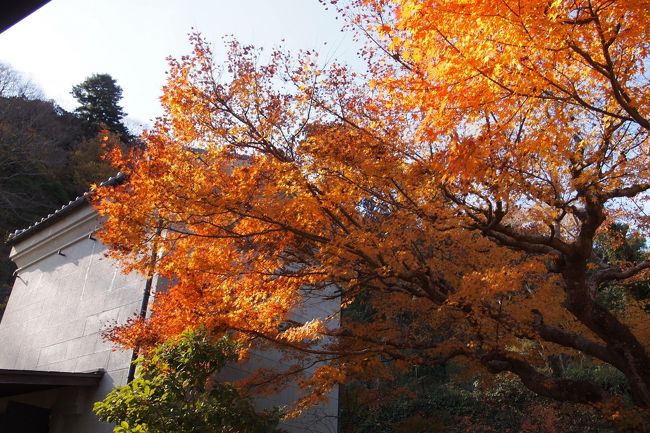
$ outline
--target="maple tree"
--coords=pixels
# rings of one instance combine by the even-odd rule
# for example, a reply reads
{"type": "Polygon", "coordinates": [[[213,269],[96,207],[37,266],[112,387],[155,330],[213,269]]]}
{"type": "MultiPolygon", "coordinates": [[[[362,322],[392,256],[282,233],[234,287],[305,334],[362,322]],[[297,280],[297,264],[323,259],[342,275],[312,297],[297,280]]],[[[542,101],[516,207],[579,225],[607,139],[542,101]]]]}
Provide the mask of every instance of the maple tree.
{"type": "Polygon", "coordinates": [[[296,409],[324,397],[331,387],[350,378],[390,377],[392,369],[439,365],[455,358],[486,373],[512,372],[534,393],[563,401],[600,404],[613,396],[593,381],[550,374],[549,355],[581,353],[624,373],[636,406],[650,407],[650,370],[648,318],[643,298],[629,302],[619,311],[599,301],[599,293],[616,282],[620,288],[648,277],[647,251],[624,260],[601,255],[593,243],[617,221],[624,221],[637,236],[647,236],[646,193],[650,187],[649,152],[648,2],[635,0],[515,1],[360,0],[336,4],[351,26],[367,39],[368,76],[358,75],[335,63],[319,68],[316,52],[305,52],[293,57],[279,50],[267,54],[231,40],[227,62],[217,67],[207,42],[193,34],[194,53],[170,62],[169,80],[161,97],[166,112],[143,138],[148,148],[124,156],[116,149],[111,157],[129,179],[122,185],[99,189],[97,207],[107,219],[102,238],[128,270],[155,271],[173,283],[168,292],[157,297],[150,319],[112,330],[113,340],[134,347],[154,344],[199,324],[215,331],[230,332],[243,348],[261,341],[291,350],[298,363],[322,362],[302,384],[312,391],[296,409]],[[301,322],[294,314],[315,298],[340,300],[342,313],[301,322]]]}

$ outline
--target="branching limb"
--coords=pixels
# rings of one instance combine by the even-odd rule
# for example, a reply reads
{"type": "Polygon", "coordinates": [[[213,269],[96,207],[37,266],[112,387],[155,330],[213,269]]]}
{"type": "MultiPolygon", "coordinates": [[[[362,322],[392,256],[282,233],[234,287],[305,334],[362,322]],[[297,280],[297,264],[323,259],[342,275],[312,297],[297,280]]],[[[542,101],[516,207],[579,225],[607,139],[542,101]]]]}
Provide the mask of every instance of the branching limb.
{"type": "Polygon", "coordinates": [[[537,310],[532,310],[534,317],[533,327],[540,337],[546,341],[558,344],[565,347],[570,347],[578,350],[584,353],[616,366],[616,358],[608,351],[607,347],[583,336],[556,327],[545,325],[542,314],[537,310]]]}
{"type": "Polygon", "coordinates": [[[611,267],[603,269],[595,273],[591,280],[591,286],[597,287],[607,282],[612,281],[622,280],[633,277],[643,270],[650,268],[650,260],[646,260],[638,263],[636,265],[624,270],[617,267],[611,267]]]}
{"type": "Polygon", "coordinates": [[[538,372],[535,368],[514,352],[493,351],[482,357],[480,362],[493,374],[508,371],[518,376],[526,387],[537,394],[560,401],[569,401],[579,403],[593,403],[605,400],[608,395],[601,388],[590,382],[582,380],[559,379],[550,377],[538,372]]]}

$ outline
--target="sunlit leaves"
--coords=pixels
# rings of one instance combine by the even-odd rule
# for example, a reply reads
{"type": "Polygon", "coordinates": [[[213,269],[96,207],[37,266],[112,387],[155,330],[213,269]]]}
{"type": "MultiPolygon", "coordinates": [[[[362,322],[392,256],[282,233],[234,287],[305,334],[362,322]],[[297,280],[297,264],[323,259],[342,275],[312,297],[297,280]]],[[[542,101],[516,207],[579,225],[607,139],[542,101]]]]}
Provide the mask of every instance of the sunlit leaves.
{"type": "MultiPolygon", "coordinates": [[[[193,34],[194,53],[170,63],[169,80],[162,99],[167,112],[145,136],[148,147],[139,154],[113,157],[129,178],[122,186],[100,189],[98,207],[108,220],[101,238],[112,247],[111,254],[136,271],[155,272],[172,282],[169,292],[157,298],[150,318],[113,331],[113,339],[130,345],[149,344],[201,323],[216,332],[229,332],[245,349],[271,342],[291,352],[303,365],[328,363],[303,382],[316,400],[344,378],[386,374],[382,363],[434,365],[462,356],[493,371],[515,371],[533,390],[555,398],[582,401],[585,392],[566,393],[554,383],[545,390],[535,385],[546,355],[559,351],[583,351],[624,371],[625,364],[601,346],[611,329],[638,330],[639,310],[620,320],[595,302],[601,282],[646,269],[642,262],[611,270],[591,252],[596,234],[616,219],[629,219],[643,231],[646,220],[630,207],[630,198],[641,199],[650,185],[648,166],[648,82],[646,74],[648,18],[642,2],[452,1],[356,1],[347,12],[350,24],[371,40],[366,50],[371,74],[358,76],[336,63],[321,68],[315,52],[291,56],[277,49],[268,53],[231,41],[224,65],[215,65],[207,42],[193,34]]],[[[631,333],[630,342],[642,359],[644,348],[631,333]]],[[[589,387],[596,402],[604,395],[589,387]]]]}

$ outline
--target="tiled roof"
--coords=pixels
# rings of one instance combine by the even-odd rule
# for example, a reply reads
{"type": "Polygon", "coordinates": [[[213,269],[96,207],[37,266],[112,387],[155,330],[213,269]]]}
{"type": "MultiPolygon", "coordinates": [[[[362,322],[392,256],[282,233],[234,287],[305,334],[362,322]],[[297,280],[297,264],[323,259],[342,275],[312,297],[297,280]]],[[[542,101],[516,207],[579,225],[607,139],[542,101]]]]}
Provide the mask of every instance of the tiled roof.
{"type": "MultiPolygon", "coordinates": [[[[88,202],[90,191],[88,191],[72,200],[58,209],[26,228],[17,230],[10,234],[7,240],[7,244],[13,244],[24,238],[49,226],[70,213],[75,209],[88,202]]],[[[124,174],[120,172],[115,176],[111,177],[99,185],[101,186],[112,185],[116,185],[120,183],[124,180],[124,174]]]]}

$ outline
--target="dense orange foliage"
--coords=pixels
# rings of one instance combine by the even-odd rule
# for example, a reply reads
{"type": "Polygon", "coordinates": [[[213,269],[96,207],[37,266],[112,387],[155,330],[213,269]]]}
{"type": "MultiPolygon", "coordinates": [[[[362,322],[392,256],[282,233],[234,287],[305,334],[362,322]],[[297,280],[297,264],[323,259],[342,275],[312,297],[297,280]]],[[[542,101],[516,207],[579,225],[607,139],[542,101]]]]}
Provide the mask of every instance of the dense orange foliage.
{"type": "Polygon", "coordinates": [[[348,378],[388,375],[386,359],[394,365],[434,365],[459,357],[492,373],[511,371],[536,393],[562,400],[593,403],[609,398],[596,384],[545,375],[548,354],[581,352],[622,371],[628,379],[637,405],[650,406],[649,319],[641,304],[630,302],[623,313],[611,311],[596,300],[600,290],[612,282],[643,278],[650,261],[610,263],[593,250],[595,237],[615,220],[625,221],[643,235],[648,224],[644,202],[649,185],[650,92],[648,66],[650,18],[648,1],[435,0],[360,0],[338,6],[352,28],[368,39],[369,75],[359,76],[336,64],[320,68],[314,52],[291,57],[277,50],[269,54],[231,42],[228,61],[217,67],[206,42],[193,34],[193,54],[170,62],[169,80],[162,99],[166,113],[144,137],[147,149],[138,154],[112,156],[129,179],[122,186],[99,189],[98,209],[108,218],[102,238],[129,269],[157,273],[173,283],[168,293],[157,297],[151,318],[114,331],[113,338],[127,345],[150,344],[202,323],[219,332],[232,332],[244,345],[263,340],[291,350],[298,362],[328,361],[304,382],[317,399],[331,386],[348,378]],[[342,321],[334,314],[309,320],[298,313],[306,304],[335,298],[344,308],[342,321]]]}

